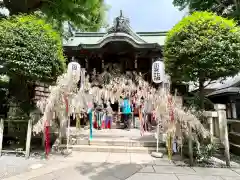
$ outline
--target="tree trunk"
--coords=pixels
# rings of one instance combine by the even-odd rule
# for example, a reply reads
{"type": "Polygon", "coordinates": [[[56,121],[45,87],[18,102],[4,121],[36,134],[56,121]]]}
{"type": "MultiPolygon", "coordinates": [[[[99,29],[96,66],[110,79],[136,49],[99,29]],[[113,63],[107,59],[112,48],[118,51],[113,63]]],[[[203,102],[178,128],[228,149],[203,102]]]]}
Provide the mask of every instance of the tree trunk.
{"type": "Polygon", "coordinates": [[[200,109],[203,110],[205,109],[204,100],[205,99],[204,94],[204,80],[200,79],[199,82],[199,95],[200,105],[200,109]]]}

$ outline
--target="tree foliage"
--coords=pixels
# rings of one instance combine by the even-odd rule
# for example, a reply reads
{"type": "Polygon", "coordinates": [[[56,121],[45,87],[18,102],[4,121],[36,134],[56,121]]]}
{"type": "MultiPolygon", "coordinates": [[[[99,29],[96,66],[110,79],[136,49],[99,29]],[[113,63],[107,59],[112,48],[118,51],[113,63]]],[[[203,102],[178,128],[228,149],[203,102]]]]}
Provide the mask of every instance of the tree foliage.
{"type": "Polygon", "coordinates": [[[229,20],[208,12],[196,12],[191,15],[182,19],[173,29],[168,32],[164,47],[164,51],[166,70],[173,79],[177,81],[194,82],[198,82],[200,90],[203,90],[203,86],[204,82],[208,82],[229,76],[233,76],[239,72],[240,64],[240,36],[239,29],[233,20],[229,20]]]}
{"type": "Polygon", "coordinates": [[[48,18],[52,22],[59,25],[57,27],[61,27],[63,22],[68,21],[75,27],[81,30],[89,30],[93,31],[98,30],[105,24],[105,12],[107,8],[103,0],[3,0],[2,7],[6,7],[9,11],[10,15],[14,15],[22,13],[26,13],[28,14],[34,12],[39,12],[48,18]]]}
{"type": "Polygon", "coordinates": [[[196,11],[209,11],[217,13],[217,14],[222,16],[225,17],[233,18],[238,21],[240,20],[240,1],[234,0],[173,0],[173,5],[177,7],[181,10],[188,8],[190,13],[192,13],[196,11]]]}
{"type": "Polygon", "coordinates": [[[23,114],[28,112],[31,106],[30,103],[32,89],[35,81],[52,81],[56,79],[58,75],[62,74],[65,69],[65,59],[63,55],[62,43],[62,39],[58,32],[55,31],[50,24],[47,24],[44,20],[32,15],[25,16],[23,15],[19,15],[0,20],[0,65],[4,66],[5,72],[4,72],[9,78],[9,96],[10,94],[9,102],[10,106],[20,107],[19,111],[14,110],[11,114],[19,112],[23,114]]]}
{"type": "Polygon", "coordinates": [[[10,78],[14,75],[23,77],[26,79],[35,81],[36,80],[53,80],[64,71],[65,65],[65,59],[63,55],[62,44],[62,40],[59,34],[48,24],[43,20],[31,15],[27,16],[16,16],[1,20],[0,23],[0,62],[7,70],[7,74],[10,78]]]}

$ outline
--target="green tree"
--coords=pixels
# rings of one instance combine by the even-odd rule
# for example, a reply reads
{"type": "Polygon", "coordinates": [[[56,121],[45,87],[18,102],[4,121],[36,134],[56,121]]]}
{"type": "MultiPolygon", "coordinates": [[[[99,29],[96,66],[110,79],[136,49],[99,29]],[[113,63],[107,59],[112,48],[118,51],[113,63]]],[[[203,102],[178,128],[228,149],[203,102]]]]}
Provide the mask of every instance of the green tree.
{"type": "Polygon", "coordinates": [[[0,5],[8,9],[11,15],[25,14],[29,14],[34,12],[38,12],[42,15],[47,17],[50,22],[54,22],[59,28],[62,27],[63,22],[70,21],[71,25],[81,30],[89,30],[93,31],[98,30],[105,24],[105,12],[107,8],[103,0],[3,0],[0,5]]]}
{"type": "Polygon", "coordinates": [[[65,69],[65,59],[63,55],[62,43],[62,39],[58,32],[55,31],[50,24],[47,24],[44,20],[32,15],[24,16],[25,15],[20,15],[0,20],[0,63],[4,68],[6,72],[1,72],[9,76],[9,92],[10,96],[9,101],[9,105],[13,108],[10,108],[10,116],[27,116],[32,106],[31,103],[31,94],[35,81],[48,82],[54,81],[58,75],[62,74],[65,69]]]}
{"type": "Polygon", "coordinates": [[[181,10],[188,8],[190,13],[192,13],[196,11],[209,11],[214,12],[221,16],[226,17],[233,18],[238,21],[240,20],[240,1],[236,0],[173,0],[173,5],[177,7],[181,10]]]}
{"type": "Polygon", "coordinates": [[[167,72],[171,76],[173,81],[193,82],[197,82],[199,89],[202,109],[204,105],[203,102],[204,96],[203,92],[205,83],[229,76],[233,76],[239,72],[240,66],[240,36],[239,29],[235,22],[208,12],[195,12],[191,15],[184,18],[168,32],[165,43],[164,50],[165,63],[167,72]]]}

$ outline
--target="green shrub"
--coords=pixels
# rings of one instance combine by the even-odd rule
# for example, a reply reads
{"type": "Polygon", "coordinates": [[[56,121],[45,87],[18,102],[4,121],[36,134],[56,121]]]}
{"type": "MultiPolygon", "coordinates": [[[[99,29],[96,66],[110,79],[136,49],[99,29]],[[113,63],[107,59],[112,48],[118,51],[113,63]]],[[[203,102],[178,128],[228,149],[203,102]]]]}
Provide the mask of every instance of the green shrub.
{"type": "Polygon", "coordinates": [[[46,81],[50,82],[55,80],[57,76],[63,73],[66,67],[64,55],[63,54],[62,39],[58,32],[53,29],[51,25],[46,23],[45,20],[32,15],[20,15],[18,16],[12,16],[8,18],[0,20],[0,65],[3,65],[6,72],[4,72],[9,78],[9,90],[10,98],[8,102],[10,106],[9,115],[11,117],[16,116],[16,118],[20,118],[20,116],[28,116],[29,112],[32,107],[31,99],[33,98],[30,92],[33,90],[35,81],[47,82],[46,81]]]}

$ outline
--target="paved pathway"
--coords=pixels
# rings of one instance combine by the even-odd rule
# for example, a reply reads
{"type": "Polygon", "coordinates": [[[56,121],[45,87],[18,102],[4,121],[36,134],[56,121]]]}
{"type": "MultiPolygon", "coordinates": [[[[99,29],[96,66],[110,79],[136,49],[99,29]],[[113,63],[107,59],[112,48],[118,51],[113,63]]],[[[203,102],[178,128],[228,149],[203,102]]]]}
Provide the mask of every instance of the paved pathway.
{"type": "Polygon", "coordinates": [[[203,168],[177,167],[170,162],[166,158],[160,159],[156,159],[147,154],[135,154],[131,153],[127,154],[119,153],[74,152],[71,156],[65,158],[60,156],[51,157],[49,161],[35,161],[35,165],[32,163],[29,164],[27,170],[18,175],[11,174],[12,176],[4,179],[0,177],[0,179],[7,180],[67,180],[65,179],[78,180],[128,180],[157,180],[167,178],[167,180],[240,180],[240,169],[208,168],[203,168]]]}
{"type": "MultiPolygon", "coordinates": [[[[50,160],[41,159],[40,157],[36,158],[31,158],[27,159],[24,157],[17,157],[14,155],[9,155],[5,156],[0,156],[0,180],[8,177],[17,175],[31,170],[35,168],[37,168],[41,166],[43,167],[46,166],[50,164],[56,163],[56,160],[57,156],[53,157],[52,156],[50,160]]],[[[62,156],[61,159],[63,159],[62,156]]]]}

